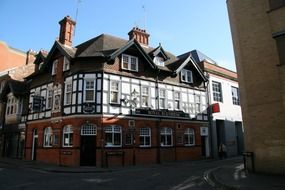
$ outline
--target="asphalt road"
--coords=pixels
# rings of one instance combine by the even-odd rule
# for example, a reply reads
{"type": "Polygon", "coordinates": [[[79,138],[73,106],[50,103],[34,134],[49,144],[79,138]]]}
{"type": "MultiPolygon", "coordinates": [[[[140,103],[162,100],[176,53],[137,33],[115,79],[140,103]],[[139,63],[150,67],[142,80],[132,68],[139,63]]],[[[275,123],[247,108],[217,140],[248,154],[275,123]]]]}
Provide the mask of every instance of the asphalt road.
{"type": "Polygon", "coordinates": [[[210,169],[220,166],[233,164],[242,161],[239,159],[226,159],[228,160],[208,161],[198,161],[174,163],[169,163],[144,167],[126,167],[115,170],[111,172],[97,173],[59,173],[49,172],[39,169],[35,169],[18,165],[17,166],[0,162],[0,190],[12,190],[16,189],[27,190],[46,190],[50,189],[55,190],[63,189],[66,190],[79,189],[83,190],[87,189],[106,190],[189,190],[210,190],[214,188],[207,183],[203,178],[203,174],[210,169]]]}

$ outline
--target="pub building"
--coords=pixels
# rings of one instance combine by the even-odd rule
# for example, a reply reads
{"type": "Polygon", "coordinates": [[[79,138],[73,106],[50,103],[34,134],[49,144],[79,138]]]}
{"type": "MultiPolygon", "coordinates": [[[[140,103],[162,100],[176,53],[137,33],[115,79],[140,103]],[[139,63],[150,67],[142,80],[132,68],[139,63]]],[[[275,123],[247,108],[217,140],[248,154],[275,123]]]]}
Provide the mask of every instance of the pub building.
{"type": "Polygon", "coordinates": [[[75,23],[68,15],[59,22],[60,26],[59,40],[55,41],[47,56],[38,55],[35,63],[37,68],[35,73],[26,78],[29,85],[29,112],[27,116],[26,131],[25,160],[34,160],[68,166],[77,166],[84,165],[100,167],[130,165],[141,165],[159,163],[167,161],[193,160],[202,159],[209,156],[208,116],[207,109],[208,105],[206,88],[207,84],[207,79],[198,65],[192,57],[190,52],[176,56],[164,50],[161,44],[154,48],[149,46],[149,35],[146,31],[136,27],[129,32],[129,40],[122,39],[105,33],[76,46],[72,46],[72,41],[75,23]]]}

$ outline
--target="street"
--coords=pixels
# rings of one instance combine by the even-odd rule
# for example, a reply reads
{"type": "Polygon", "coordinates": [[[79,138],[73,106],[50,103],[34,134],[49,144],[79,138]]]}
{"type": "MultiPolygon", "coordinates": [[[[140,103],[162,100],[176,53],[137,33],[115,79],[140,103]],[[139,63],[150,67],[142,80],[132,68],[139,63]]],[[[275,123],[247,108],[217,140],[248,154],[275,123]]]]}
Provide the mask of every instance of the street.
{"type": "Polygon", "coordinates": [[[97,189],[104,190],[119,189],[130,190],[134,189],[138,190],[155,189],[183,190],[190,189],[196,190],[209,189],[214,189],[203,178],[204,171],[221,166],[231,165],[242,161],[236,157],[235,159],[220,160],[198,161],[174,163],[166,163],[159,165],[117,168],[111,172],[89,173],[62,173],[50,172],[20,165],[15,166],[10,164],[0,162],[0,190],[17,189],[42,190],[49,189],[97,189]]]}

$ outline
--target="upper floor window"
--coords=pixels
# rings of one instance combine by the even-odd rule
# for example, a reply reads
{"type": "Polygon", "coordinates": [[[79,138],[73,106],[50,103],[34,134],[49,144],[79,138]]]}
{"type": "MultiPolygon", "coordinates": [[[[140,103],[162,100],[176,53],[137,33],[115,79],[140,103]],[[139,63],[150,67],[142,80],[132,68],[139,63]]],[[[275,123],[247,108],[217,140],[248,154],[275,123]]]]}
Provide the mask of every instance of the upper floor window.
{"type": "Polygon", "coordinates": [[[141,103],[142,107],[148,107],[149,105],[149,88],[145,86],[143,86],[141,92],[142,93],[141,96],[141,103]]]}
{"type": "Polygon", "coordinates": [[[18,104],[19,102],[17,98],[11,94],[8,95],[6,110],[6,115],[13,115],[18,113],[19,112],[18,108],[19,106],[18,104]]]}
{"type": "Polygon", "coordinates": [[[65,105],[70,105],[72,102],[72,84],[73,83],[69,82],[65,84],[65,105]]]}
{"type": "Polygon", "coordinates": [[[72,147],[73,145],[73,130],[72,126],[68,125],[66,126],[64,126],[63,131],[63,147],[72,147]]]}
{"type": "Polygon", "coordinates": [[[160,132],[160,138],[161,146],[172,146],[173,144],[172,129],[170,128],[165,128],[167,127],[163,128],[162,128],[160,132]]]}
{"type": "Polygon", "coordinates": [[[48,89],[47,94],[47,100],[46,105],[47,109],[51,109],[52,107],[53,94],[53,90],[52,89],[48,89]]]}
{"type": "Polygon", "coordinates": [[[164,89],[160,89],[159,92],[159,108],[161,109],[165,109],[166,107],[166,91],[164,89]]]}
{"type": "Polygon", "coordinates": [[[53,62],[52,69],[52,75],[55,75],[57,72],[58,64],[58,60],[54,60],[53,62]]]}
{"type": "Polygon", "coordinates": [[[195,109],[196,113],[200,113],[201,111],[201,96],[196,94],[195,97],[195,109]]]}
{"type": "Polygon", "coordinates": [[[85,80],[85,101],[88,102],[93,102],[95,99],[95,83],[94,79],[90,80],[92,79],[88,80],[85,80]]]}
{"type": "Polygon", "coordinates": [[[144,127],[146,128],[140,128],[140,147],[147,147],[151,146],[151,132],[150,128],[144,127]]]}
{"type": "Polygon", "coordinates": [[[165,64],[163,58],[158,56],[155,56],[153,61],[154,61],[155,64],[159,66],[165,66],[165,64]]]}
{"type": "Polygon", "coordinates": [[[195,145],[195,136],[194,129],[190,128],[187,128],[184,133],[184,144],[187,146],[191,146],[195,145]]]}
{"type": "Polygon", "coordinates": [[[193,80],[192,71],[184,69],[182,69],[181,72],[181,81],[184,82],[189,83],[193,83],[193,80]]]}
{"type": "Polygon", "coordinates": [[[64,71],[66,71],[70,69],[70,62],[67,57],[64,57],[63,70],[64,71]]]}
{"type": "Polygon", "coordinates": [[[223,102],[222,91],[222,87],[220,82],[218,82],[212,81],[213,98],[214,101],[223,102]]]}
{"type": "Polygon", "coordinates": [[[232,101],[234,105],[240,105],[240,104],[239,89],[235,87],[231,87],[232,95],[232,101]]]}
{"type": "Polygon", "coordinates": [[[46,147],[51,147],[52,145],[52,140],[53,132],[51,127],[48,127],[44,129],[44,142],[43,146],[46,147]]]}
{"type": "Polygon", "coordinates": [[[174,92],[174,109],[176,110],[180,110],[180,105],[181,107],[180,102],[180,92],[174,92]]]}
{"type": "Polygon", "coordinates": [[[44,105],[44,97],[40,96],[39,94],[35,93],[34,97],[33,95],[32,106],[32,110],[35,112],[39,112],[43,111],[44,105]]]}
{"type": "Polygon", "coordinates": [[[110,126],[105,127],[104,131],[105,133],[105,138],[106,146],[113,147],[118,147],[122,145],[122,131],[120,126],[112,125],[110,126]]]}
{"type": "Polygon", "coordinates": [[[122,69],[127,70],[134,71],[138,71],[138,57],[133,56],[125,54],[122,54],[122,62],[121,60],[122,64],[122,69]]]}
{"type": "Polygon", "coordinates": [[[120,85],[119,81],[110,81],[110,103],[119,104],[120,102],[120,87],[119,83],[120,85]]]}

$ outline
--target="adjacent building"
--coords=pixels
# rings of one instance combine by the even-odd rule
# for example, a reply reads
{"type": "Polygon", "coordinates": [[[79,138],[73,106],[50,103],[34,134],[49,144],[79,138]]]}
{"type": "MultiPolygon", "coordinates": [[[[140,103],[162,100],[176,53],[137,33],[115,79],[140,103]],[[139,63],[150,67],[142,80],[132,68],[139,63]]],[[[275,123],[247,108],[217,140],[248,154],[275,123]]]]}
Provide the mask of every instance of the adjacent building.
{"type": "Polygon", "coordinates": [[[35,68],[33,63],[36,52],[30,50],[26,53],[16,49],[10,47],[3,42],[0,42],[0,71],[1,69],[0,76],[0,156],[3,156],[13,158],[23,158],[24,151],[25,133],[25,120],[26,112],[28,96],[29,93],[27,84],[24,81],[24,77],[25,77],[33,73],[35,68]]]}
{"type": "Polygon", "coordinates": [[[59,40],[55,42],[47,56],[39,55],[36,60],[36,72],[26,78],[30,88],[29,97],[29,110],[27,115],[26,128],[25,159],[30,160],[35,160],[69,166],[88,165],[104,166],[145,164],[158,163],[165,161],[201,159],[210,156],[208,116],[207,85],[208,81],[204,74],[190,52],[176,56],[167,51],[160,45],[154,48],[149,46],[149,34],[144,30],[135,27],[128,33],[129,40],[123,39],[106,34],[102,34],[76,46],[72,46],[73,29],[76,23],[68,16],[59,22],[60,26],[59,40]]]}
{"type": "Polygon", "coordinates": [[[210,107],[210,116],[209,120],[211,128],[211,145],[212,155],[214,158],[218,158],[219,145],[222,144],[226,145],[227,152],[227,156],[231,157],[234,156],[241,155],[244,149],[243,139],[243,135],[242,116],[241,111],[239,89],[238,80],[236,72],[227,69],[220,66],[213,60],[201,52],[197,50],[193,50],[191,53],[196,62],[199,64],[204,73],[207,77],[209,81],[208,88],[208,96],[210,107]]]}
{"type": "Polygon", "coordinates": [[[239,79],[243,117],[245,132],[245,150],[253,153],[253,163],[249,162],[249,168],[258,172],[284,174],[285,168],[285,109],[284,105],[285,91],[285,74],[284,70],[285,60],[285,24],[284,20],[285,12],[285,0],[228,0],[227,2],[230,21],[239,79]]]}

